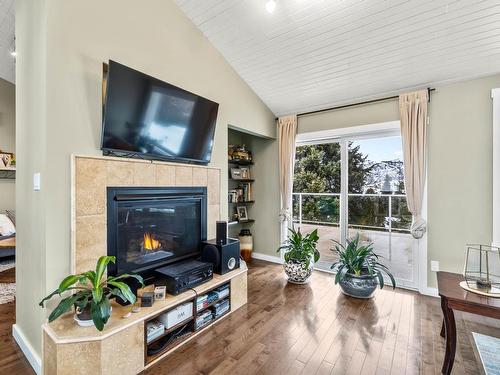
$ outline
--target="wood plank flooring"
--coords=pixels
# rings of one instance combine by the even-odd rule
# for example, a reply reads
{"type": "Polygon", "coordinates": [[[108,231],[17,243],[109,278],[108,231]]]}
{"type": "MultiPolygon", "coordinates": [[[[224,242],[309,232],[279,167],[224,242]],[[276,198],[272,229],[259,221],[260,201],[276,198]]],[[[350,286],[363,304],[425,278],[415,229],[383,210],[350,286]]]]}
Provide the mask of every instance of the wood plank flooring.
{"type": "MultiPolygon", "coordinates": [[[[309,285],[292,285],[285,282],[281,266],[255,260],[249,267],[249,303],[182,347],[177,351],[146,371],[144,375],[163,374],[414,374],[439,374],[444,354],[444,341],[439,335],[442,318],[438,299],[424,296],[409,291],[385,289],[377,292],[376,297],[369,301],[356,300],[343,296],[338,287],[334,286],[332,276],[321,272],[315,272],[309,285]]],[[[481,374],[473,349],[470,332],[474,331],[500,337],[500,322],[471,315],[457,313],[456,317],[458,336],[458,345],[453,374],[481,374]]],[[[14,304],[0,305],[0,373],[24,374],[32,373],[28,364],[11,338],[11,325],[14,320],[14,304]]]]}
{"type": "MultiPolygon", "coordinates": [[[[15,341],[12,337],[12,326],[15,322],[15,303],[0,304],[0,374],[22,375],[27,374],[34,374],[34,372],[15,341]]],[[[15,282],[15,268],[0,273],[0,283],[11,283],[15,282]]]]}

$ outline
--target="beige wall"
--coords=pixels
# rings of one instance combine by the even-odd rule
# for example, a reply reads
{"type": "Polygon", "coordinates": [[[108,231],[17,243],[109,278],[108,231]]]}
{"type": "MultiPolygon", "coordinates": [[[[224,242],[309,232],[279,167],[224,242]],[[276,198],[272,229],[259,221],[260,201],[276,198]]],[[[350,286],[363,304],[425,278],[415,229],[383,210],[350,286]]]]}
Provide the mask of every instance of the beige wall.
{"type": "Polygon", "coordinates": [[[388,101],[373,104],[363,105],[316,114],[305,116],[298,117],[298,133],[301,133],[356,126],[387,122],[397,120],[399,120],[399,110],[397,101],[392,100],[388,101]]]}
{"type": "MultiPolygon", "coordinates": [[[[459,272],[463,271],[464,251],[466,243],[491,243],[492,237],[492,103],[490,95],[491,88],[500,87],[500,74],[479,79],[436,87],[436,91],[432,93],[429,110],[430,122],[428,138],[428,231],[427,282],[430,287],[436,287],[435,273],[430,270],[430,260],[439,260],[441,270],[459,272]]],[[[398,104],[395,100],[328,112],[299,118],[299,133],[399,120],[398,104]]]]}
{"type": "MultiPolygon", "coordinates": [[[[218,52],[172,1],[160,0],[149,1],[147,6],[134,0],[80,1],[29,0],[17,5],[16,17],[22,21],[16,28],[16,40],[27,53],[17,58],[22,68],[17,74],[36,74],[34,83],[25,78],[18,100],[22,99],[17,112],[24,119],[19,126],[26,142],[22,154],[24,173],[18,188],[18,205],[22,205],[24,229],[33,228],[42,229],[39,238],[26,231],[19,243],[19,251],[28,254],[35,253],[42,259],[34,265],[27,265],[29,259],[21,258],[18,262],[19,270],[35,266],[37,277],[28,276],[26,281],[39,282],[39,275],[43,279],[34,291],[27,291],[25,284],[20,286],[22,298],[17,303],[18,319],[17,324],[23,330],[36,351],[40,352],[40,333],[39,324],[45,315],[35,304],[44,294],[53,288],[70,269],[70,154],[99,155],[101,123],[101,62],[112,59],[167,81],[220,103],[217,128],[211,165],[227,171],[227,124],[232,124],[267,137],[275,137],[274,116],[269,110],[232,69],[218,52]],[[41,156],[26,148],[34,139],[26,139],[29,131],[37,132],[44,128],[45,137],[40,135],[41,156]],[[42,171],[42,191],[36,194],[31,191],[31,174],[37,170],[42,171]],[[38,49],[43,62],[35,67],[36,60],[28,61],[26,56],[38,49]],[[30,45],[32,36],[43,40],[36,46],[30,45]],[[41,128],[31,117],[41,113],[41,128]],[[36,200],[41,205],[28,207],[31,200],[36,200]],[[32,26],[26,22],[36,17],[37,21],[32,26]],[[36,96],[41,102],[30,102],[30,98],[36,96]],[[30,85],[36,88],[35,92],[27,92],[30,85]],[[34,210],[33,216],[28,216],[29,210],[34,210]],[[32,32],[38,26],[38,35],[32,32]]],[[[227,208],[227,184],[222,184],[220,214],[225,215],[227,208]]]]}
{"type": "MultiPolygon", "coordinates": [[[[0,150],[7,152],[15,152],[15,85],[0,78],[0,150]]],[[[0,213],[7,209],[15,209],[15,180],[11,179],[0,179],[0,213]]]]}
{"type": "Polygon", "coordinates": [[[33,171],[44,172],[46,158],[45,75],[45,57],[46,47],[45,43],[46,1],[41,0],[16,1],[16,48],[17,52],[16,65],[16,148],[17,154],[16,193],[16,325],[18,333],[24,336],[28,345],[32,345],[36,352],[40,353],[40,327],[46,315],[38,308],[37,303],[46,292],[46,285],[45,228],[44,191],[34,193],[32,189],[33,171]]]}
{"type": "MultiPolygon", "coordinates": [[[[479,243],[490,244],[492,239],[492,111],[491,88],[500,87],[500,74],[490,77],[439,87],[432,95],[430,111],[428,180],[428,260],[440,260],[440,269],[456,272],[463,272],[464,252],[466,243],[479,243]]],[[[428,264],[428,285],[436,286],[435,275],[428,264]]]]}

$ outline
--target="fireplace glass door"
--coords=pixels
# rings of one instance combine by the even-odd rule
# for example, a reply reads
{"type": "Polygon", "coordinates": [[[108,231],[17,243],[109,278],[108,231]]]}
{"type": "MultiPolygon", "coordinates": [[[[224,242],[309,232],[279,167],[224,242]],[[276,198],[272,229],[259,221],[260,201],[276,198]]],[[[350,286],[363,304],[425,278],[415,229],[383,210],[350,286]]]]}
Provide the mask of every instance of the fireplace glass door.
{"type": "Polygon", "coordinates": [[[153,264],[165,264],[172,260],[177,260],[191,256],[199,251],[200,246],[201,232],[200,220],[201,214],[201,199],[184,197],[180,199],[169,199],[151,202],[138,201],[132,202],[123,202],[118,205],[117,220],[117,263],[119,273],[135,271],[136,272],[149,267],[153,264]]]}

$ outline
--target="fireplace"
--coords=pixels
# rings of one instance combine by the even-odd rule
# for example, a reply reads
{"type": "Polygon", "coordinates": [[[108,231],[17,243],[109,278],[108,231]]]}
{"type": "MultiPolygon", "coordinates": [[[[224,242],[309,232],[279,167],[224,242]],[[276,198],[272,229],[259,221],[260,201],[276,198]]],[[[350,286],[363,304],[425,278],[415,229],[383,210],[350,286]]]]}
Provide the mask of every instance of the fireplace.
{"type": "Polygon", "coordinates": [[[110,264],[107,271],[111,275],[116,275],[133,272],[146,275],[161,266],[199,255],[202,241],[206,240],[207,214],[207,196],[206,187],[141,188],[118,187],[107,187],[107,209],[108,255],[116,256],[116,264],[110,264]]]}

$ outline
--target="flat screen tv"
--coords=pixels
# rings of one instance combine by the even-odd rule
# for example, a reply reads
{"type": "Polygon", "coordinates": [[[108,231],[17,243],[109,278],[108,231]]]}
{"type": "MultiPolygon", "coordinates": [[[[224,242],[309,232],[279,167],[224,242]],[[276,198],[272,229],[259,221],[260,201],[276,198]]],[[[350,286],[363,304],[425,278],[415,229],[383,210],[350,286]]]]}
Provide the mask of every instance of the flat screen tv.
{"type": "Polygon", "coordinates": [[[124,156],[135,156],[147,159],[206,164],[210,163],[219,104],[212,101],[113,61],[110,61],[107,73],[103,118],[103,124],[101,148],[104,154],[112,154],[124,156]]]}

